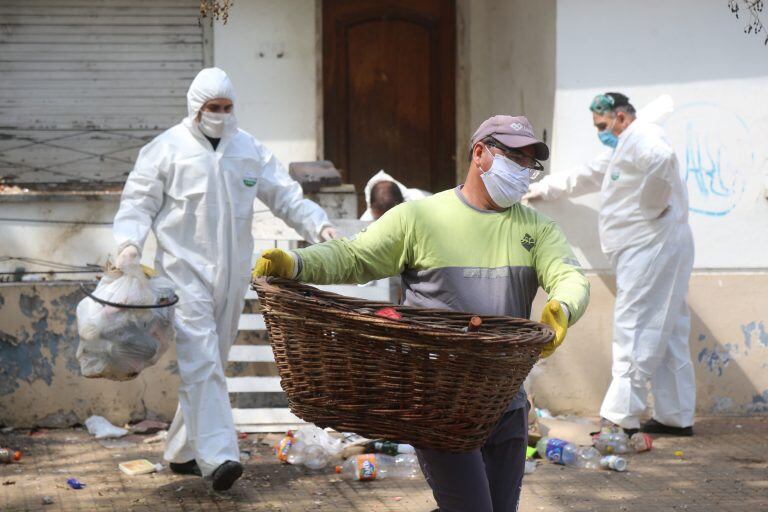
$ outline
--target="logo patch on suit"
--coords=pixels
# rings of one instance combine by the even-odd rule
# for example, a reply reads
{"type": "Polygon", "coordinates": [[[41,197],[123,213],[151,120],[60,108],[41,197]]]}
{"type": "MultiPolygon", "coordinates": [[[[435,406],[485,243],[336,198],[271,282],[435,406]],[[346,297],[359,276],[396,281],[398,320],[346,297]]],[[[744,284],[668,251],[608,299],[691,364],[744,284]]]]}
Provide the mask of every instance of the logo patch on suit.
{"type": "Polygon", "coordinates": [[[529,234],[527,232],[521,241],[521,244],[529,253],[535,244],[535,241],[531,235],[529,234]]]}
{"type": "Polygon", "coordinates": [[[252,187],[256,185],[257,181],[257,180],[256,176],[248,174],[244,177],[243,181],[244,185],[248,187],[252,187]]]}

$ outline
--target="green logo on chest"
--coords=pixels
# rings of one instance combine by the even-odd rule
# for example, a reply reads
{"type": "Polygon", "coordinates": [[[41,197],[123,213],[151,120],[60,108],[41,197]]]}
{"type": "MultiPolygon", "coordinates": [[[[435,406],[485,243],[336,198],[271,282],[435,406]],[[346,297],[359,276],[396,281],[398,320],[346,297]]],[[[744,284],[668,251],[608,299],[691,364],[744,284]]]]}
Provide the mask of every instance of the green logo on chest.
{"type": "Polygon", "coordinates": [[[256,186],[257,180],[254,178],[245,178],[244,180],[243,178],[243,183],[248,187],[253,187],[255,184],[256,186]]]}

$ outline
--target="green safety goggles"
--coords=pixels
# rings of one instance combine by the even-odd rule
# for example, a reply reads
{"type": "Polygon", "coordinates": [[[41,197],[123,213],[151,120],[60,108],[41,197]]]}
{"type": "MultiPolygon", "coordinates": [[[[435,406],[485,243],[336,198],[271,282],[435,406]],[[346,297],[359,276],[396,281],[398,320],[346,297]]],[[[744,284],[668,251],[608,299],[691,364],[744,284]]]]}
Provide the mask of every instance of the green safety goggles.
{"type": "Polygon", "coordinates": [[[614,107],[615,102],[613,97],[604,94],[600,94],[595,97],[592,102],[590,106],[590,110],[595,113],[599,115],[603,115],[612,111],[614,107]]]}

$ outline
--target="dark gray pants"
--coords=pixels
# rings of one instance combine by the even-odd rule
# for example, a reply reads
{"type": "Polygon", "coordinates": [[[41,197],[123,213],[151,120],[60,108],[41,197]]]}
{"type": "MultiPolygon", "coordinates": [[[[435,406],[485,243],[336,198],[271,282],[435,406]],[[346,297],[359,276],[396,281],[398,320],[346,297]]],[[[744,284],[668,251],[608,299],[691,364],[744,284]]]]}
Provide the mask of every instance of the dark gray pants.
{"type": "Polygon", "coordinates": [[[471,452],[461,453],[449,453],[432,450],[417,450],[417,454],[422,471],[432,490],[440,512],[513,512],[517,510],[524,471],[527,442],[527,406],[506,412],[481,448],[471,452]]]}

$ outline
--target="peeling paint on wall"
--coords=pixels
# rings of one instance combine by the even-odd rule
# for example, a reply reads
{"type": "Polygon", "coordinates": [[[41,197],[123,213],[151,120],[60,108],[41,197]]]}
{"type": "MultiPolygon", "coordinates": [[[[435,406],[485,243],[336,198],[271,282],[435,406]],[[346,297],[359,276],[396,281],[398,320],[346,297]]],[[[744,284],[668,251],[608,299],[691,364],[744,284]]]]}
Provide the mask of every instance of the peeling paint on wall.
{"type": "Polygon", "coordinates": [[[768,389],[766,389],[761,394],[753,396],[752,403],[747,406],[747,411],[750,413],[768,413],[768,389]]]}
{"type": "Polygon", "coordinates": [[[0,332],[0,347],[3,363],[0,373],[0,393],[9,394],[18,389],[22,382],[33,383],[39,380],[50,386],[53,379],[53,370],[60,352],[66,357],[67,366],[80,372],[75,357],[77,339],[76,324],[74,311],[81,294],[74,292],[51,302],[51,310],[47,306],[34,286],[29,294],[23,293],[19,295],[18,304],[19,310],[24,317],[14,332],[0,332]]]}
{"type": "Polygon", "coordinates": [[[753,340],[763,347],[768,348],[768,332],[766,332],[765,323],[762,321],[759,322],[753,321],[746,324],[742,324],[741,328],[745,345],[748,349],[752,349],[753,340]]]}
{"type": "Polygon", "coordinates": [[[699,353],[697,358],[699,362],[707,366],[708,369],[712,372],[716,372],[719,378],[723,375],[723,371],[729,364],[731,360],[730,351],[724,348],[723,349],[715,348],[712,349],[704,348],[699,353]]]}

